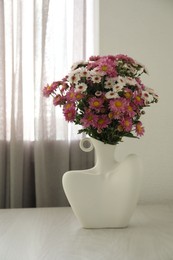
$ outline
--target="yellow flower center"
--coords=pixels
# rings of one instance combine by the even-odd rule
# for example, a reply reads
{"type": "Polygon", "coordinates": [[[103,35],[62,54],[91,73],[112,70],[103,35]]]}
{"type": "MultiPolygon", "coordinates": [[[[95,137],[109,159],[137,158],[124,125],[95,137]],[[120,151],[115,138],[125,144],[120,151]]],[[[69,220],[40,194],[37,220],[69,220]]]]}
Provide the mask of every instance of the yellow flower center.
{"type": "Polygon", "coordinates": [[[123,95],[125,95],[125,97],[129,99],[130,97],[131,99],[131,93],[127,92],[123,95]]]}
{"type": "Polygon", "coordinates": [[[76,93],[76,98],[78,99],[82,98],[82,96],[79,92],[77,95],[76,93]]]}
{"type": "Polygon", "coordinates": [[[122,106],[122,102],[120,101],[115,101],[115,103],[114,103],[116,107],[121,107],[122,106]]]}
{"type": "Polygon", "coordinates": [[[67,105],[66,103],[66,109],[68,109],[72,106],[69,102],[67,105]]]}
{"type": "Polygon", "coordinates": [[[125,126],[129,126],[130,124],[131,123],[127,120],[125,120],[124,124],[125,122],[125,126]]]}
{"type": "Polygon", "coordinates": [[[139,133],[140,132],[142,131],[142,128],[140,124],[137,124],[136,127],[139,133]]]}
{"type": "Polygon", "coordinates": [[[102,71],[107,71],[108,67],[105,65],[104,64],[101,68],[102,71]]]}
{"type": "Polygon", "coordinates": [[[70,98],[73,98],[74,97],[74,93],[72,91],[70,94],[70,98]]]}
{"type": "Polygon", "coordinates": [[[136,100],[139,101],[141,100],[140,96],[136,96],[136,100]]]}
{"type": "Polygon", "coordinates": [[[108,116],[111,120],[113,117],[113,113],[111,111],[108,115],[108,116]]]}
{"type": "Polygon", "coordinates": [[[104,119],[99,119],[98,121],[98,125],[99,123],[100,125],[104,123],[104,119]]]}
{"type": "Polygon", "coordinates": [[[128,106],[128,111],[132,112],[131,111],[133,110],[131,106],[128,106]]]}
{"type": "Polygon", "coordinates": [[[96,108],[97,107],[100,105],[99,101],[94,101],[93,104],[96,108]]]}
{"type": "Polygon", "coordinates": [[[92,121],[93,119],[93,118],[90,114],[87,118],[88,121],[92,121]]]}

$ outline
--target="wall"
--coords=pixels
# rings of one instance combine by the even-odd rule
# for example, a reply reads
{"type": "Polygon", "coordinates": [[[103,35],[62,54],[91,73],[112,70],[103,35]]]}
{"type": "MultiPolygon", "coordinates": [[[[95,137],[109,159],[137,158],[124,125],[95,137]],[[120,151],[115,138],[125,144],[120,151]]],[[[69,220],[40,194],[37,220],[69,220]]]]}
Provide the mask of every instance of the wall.
{"type": "Polygon", "coordinates": [[[120,144],[117,153],[120,160],[128,153],[135,153],[142,157],[144,169],[143,178],[140,201],[143,202],[163,202],[169,200],[173,200],[173,111],[173,34],[172,26],[173,22],[173,1],[171,0],[116,0],[99,0],[99,35],[98,33],[99,44],[97,52],[101,55],[122,53],[128,55],[145,64],[149,71],[149,76],[145,76],[143,80],[148,86],[154,88],[160,96],[159,103],[152,106],[146,109],[146,114],[143,118],[146,133],[140,140],[124,139],[124,143],[120,144]]]}

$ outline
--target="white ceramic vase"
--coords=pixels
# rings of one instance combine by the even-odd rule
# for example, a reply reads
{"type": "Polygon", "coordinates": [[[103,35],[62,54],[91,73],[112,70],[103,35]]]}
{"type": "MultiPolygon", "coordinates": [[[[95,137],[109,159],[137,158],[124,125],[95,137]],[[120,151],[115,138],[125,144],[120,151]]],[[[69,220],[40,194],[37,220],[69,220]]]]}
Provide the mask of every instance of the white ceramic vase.
{"type": "Polygon", "coordinates": [[[84,228],[120,228],[127,227],[137,204],[140,190],[141,176],[142,167],[141,166],[141,162],[137,155],[132,154],[127,156],[125,160],[121,162],[116,161],[115,156],[115,151],[116,145],[105,144],[102,142],[92,138],[83,138],[80,143],[81,150],[88,152],[95,148],[96,162],[95,166],[93,168],[85,170],[68,171],[63,176],[63,186],[65,193],[74,213],[84,228]],[[90,142],[90,146],[87,148],[83,147],[86,140],[90,142]]]}

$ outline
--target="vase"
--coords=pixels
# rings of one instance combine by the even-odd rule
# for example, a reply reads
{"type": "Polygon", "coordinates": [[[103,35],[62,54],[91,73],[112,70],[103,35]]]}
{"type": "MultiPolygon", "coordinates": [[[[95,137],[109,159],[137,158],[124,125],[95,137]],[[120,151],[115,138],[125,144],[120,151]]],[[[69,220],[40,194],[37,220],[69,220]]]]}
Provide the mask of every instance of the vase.
{"type": "Polygon", "coordinates": [[[142,166],[140,158],[137,155],[133,154],[128,155],[122,162],[118,162],[115,158],[116,145],[105,144],[102,142],[92,138],[85,138],[80,141],[80,147],[83,151],[88,152],[94,148],[96,161],[95,165],[92,169],[83,170],[69,171],[64,174],[62,180],[65,193],[74,213],[84,228],[123,228],[128,226],[138,201],[140,190],[142,166]],[[86,141],[90,143],[90,146],[86,148],[84,145],[86,141]]]}

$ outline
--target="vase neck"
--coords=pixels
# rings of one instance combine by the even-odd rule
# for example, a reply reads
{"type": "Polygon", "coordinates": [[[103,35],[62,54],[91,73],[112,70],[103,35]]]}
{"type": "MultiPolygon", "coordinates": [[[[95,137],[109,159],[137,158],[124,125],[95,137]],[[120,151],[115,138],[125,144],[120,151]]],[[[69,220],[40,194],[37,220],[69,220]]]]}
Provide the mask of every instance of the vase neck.
{"type": "Polygon", "coordinates": [[[105,170],[107,171],[108,169],[113,167],[113,166],[117,165],[118,162],[116,161],[115,156],[116,145],[104,144],[103,142],[93,139],[92,138],[92,142],[94,146],[95,150],[95,155],[96,165],[97,169],[99,167],[101,172],[105,172],[105,170]]]}

